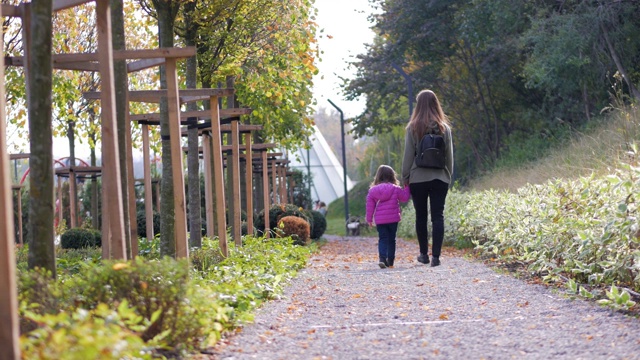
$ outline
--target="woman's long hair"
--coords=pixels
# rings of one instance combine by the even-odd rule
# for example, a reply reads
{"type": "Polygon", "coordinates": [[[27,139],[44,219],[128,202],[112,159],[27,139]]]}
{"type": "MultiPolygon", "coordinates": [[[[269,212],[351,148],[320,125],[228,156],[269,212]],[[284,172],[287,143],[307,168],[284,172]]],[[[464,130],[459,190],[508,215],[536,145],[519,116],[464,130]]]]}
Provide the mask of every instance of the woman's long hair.
{"type": "Polygon", "coordinates": [[[386,165],[380,165],[377,171],[373,181],[369,187],[372,187],[381,183],[391,183],[395,185],[399,185],[399,180],[397,179],[395,171],[390,166],[386,165]]]}
{"type": "Polygon", "coordinates": [[[449,126],[449,122],[447,117],[444,113],[437,97],[433,91],[429,90],[421,90],[416,98],[417,103],[406,129],[412,130],[419,140],[426,134],[428,130],[434,128],[436,124],[441,134],[445,133],[446,126],[449,126]]]}

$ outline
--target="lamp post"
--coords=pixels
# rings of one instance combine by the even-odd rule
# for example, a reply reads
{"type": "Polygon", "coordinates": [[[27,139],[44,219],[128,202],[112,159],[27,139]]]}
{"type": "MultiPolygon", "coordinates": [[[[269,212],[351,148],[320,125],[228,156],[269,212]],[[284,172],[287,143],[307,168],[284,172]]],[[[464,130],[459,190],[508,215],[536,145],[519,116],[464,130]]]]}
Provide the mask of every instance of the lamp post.
{"type": "Polygon", "coordinates": [[[413,116],[412,115],[413,94],[413,90],[412,81],[409,75],[405,73],[403,69],[399,66],[393,62],[391,64],[393,68],[401,74],[407,83],[408,91],[408,99],[409,113],[409,117],[413,116]]]}
{"type": "Polygon", "coordinates": [[[348,236],[348,231],[347,224],[349,217],[349,206],[348,202],[347,181],[347,173],[346,152],[345,141],[344,122],[344,118],[343,111],[337,106],[328,98],[328,102],[340,113],[341,129],[342,152],[343,168],[344,197],[345,217],[345,231],[348,236]]]}

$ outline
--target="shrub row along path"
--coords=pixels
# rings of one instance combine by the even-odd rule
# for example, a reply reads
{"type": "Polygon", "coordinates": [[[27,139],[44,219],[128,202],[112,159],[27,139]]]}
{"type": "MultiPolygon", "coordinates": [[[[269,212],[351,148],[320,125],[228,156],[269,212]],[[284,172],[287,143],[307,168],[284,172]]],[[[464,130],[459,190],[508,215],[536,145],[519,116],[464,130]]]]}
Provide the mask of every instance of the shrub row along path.
{"type": "Polygon", "coordinates": [[[209,357],[216,359],[536,359],[640,359],[640,319],[625,316],[588,301],[574,300],[542,285],[531,284],[507,274],[500,274],[481,263],[466,260],[450,249],[442,254],[442,266],[432,268],[416,262],[417,244],[398,240],[396,267],[391,269],[380,269],[377,264],[377,239],[370,237],[328,237],[328,243],[310,259],[310,263],[289,285],[280,299],[268,302],[257,312],[255,321],[218,344],[209,357]]]}

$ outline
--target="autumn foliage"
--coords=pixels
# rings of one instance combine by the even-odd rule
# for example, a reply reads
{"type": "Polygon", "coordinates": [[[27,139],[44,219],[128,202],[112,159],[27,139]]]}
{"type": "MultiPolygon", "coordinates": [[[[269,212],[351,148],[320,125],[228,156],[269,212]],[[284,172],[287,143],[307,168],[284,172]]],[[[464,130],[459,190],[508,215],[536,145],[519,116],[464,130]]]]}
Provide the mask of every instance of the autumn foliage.
{"type": "Polygon", "coordinates": [[[305,220],[299,217],[295,216],[285,216],[278,221],[278,226],[276,230],[276,234],[280,237],[286,237],[290,236],[294,239],[294,244],[301,245],[306,245],[310,240],[310,227],[309,223],[305,220]]]}

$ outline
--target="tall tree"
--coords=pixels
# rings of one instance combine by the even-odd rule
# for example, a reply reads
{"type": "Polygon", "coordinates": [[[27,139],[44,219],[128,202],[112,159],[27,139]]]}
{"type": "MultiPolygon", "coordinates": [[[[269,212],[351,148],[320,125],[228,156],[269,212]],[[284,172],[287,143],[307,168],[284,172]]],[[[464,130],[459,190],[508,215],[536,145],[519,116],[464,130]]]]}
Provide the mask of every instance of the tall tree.
{"type": "MultiPolygon", "coordinates": [[[[176,257],[175,230],[175,215],[174,191],[180,191],[173,188],[173,182],[172,167],[178,165],[172,163],[169,127],[168,108],[167,98],[163,98],[160,103],[160,129],[162,141],[162,166],[163,164],[161,187],[161,236],[160,247],[161,255],[176,257]]],[[[157,16],[158,24],[158,33],[159,47],[166,48],[174,47],[174,24],[181,5],[181,1],[167,0],[152,0],[153,5],[157,16]]],[[[161,89],[167,89],[167,80],[164,66],[160,66],[160,85],[161,89]]]]}
{"type": "Polygon", "coordinates": [[[54,210],[53,201],[54,197],[53,188],[52,120],[51,109],[52,81],[52,0],[43,0],[27,4],[25,8],[28,14],[25,18],[29,21],[27,36],[23,40],[27,43],[25,57],[28,65],[27,82],[29,90],[27,96],[30,139],[30,170],[29,215],[30,234],[28,264],[30,268],[38,267],[51,272],[52,276],[56,275],[53,218],[54,210]]]}

